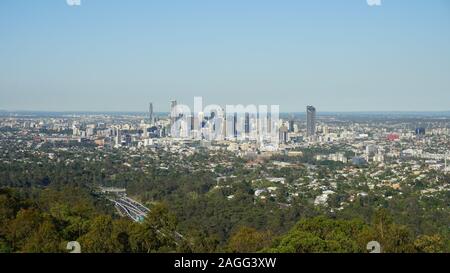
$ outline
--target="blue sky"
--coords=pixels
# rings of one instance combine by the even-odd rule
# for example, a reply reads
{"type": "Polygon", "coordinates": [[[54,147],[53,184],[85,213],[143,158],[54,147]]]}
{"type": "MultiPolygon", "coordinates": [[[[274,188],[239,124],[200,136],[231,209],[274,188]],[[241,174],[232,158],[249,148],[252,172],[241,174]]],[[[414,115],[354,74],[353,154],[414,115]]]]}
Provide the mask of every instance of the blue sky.
{"type": "Polygon", "coordinates": [[[73,111],[78,110],[103,111],[145,111],[148,102],[153,101],[156,111],[167,111],[171,98],[191,105],[194,96],[203,96],[206,103],[227,104],[279,104],[282,111],[303,111],[307,104],[315,105],[319,111],[434,111],[450,110],[450,0],[384,0],[381,7],[369,7],[365,0],[100,0],[83,0],[80,7],[69,7],[64,0],[0,0],[0,109],[19,110],[73,111]]]}

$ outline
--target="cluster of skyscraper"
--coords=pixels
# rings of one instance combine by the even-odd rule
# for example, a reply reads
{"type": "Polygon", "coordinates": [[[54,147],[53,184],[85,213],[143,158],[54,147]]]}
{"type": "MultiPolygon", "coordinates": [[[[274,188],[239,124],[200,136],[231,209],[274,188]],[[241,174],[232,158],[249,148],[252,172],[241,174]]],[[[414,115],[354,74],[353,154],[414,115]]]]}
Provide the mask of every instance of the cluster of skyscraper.
{"type": "MultiPolygon", "coordinates": [[[[280,142],[285,143],[288,141],[288,134],[294,132],[294,120],[290,119],[288,125],[278,119],[278,114],[274,121],[270,112],[264,113],[251,113],[247,112],[241,113],[228,113],[225,111],[208,111],[208,113],[200,112],[196,114],[188,113],[179,113],[177,109],[179,105],[175,99],[170,102],[170,127],[177,129],[177,136],[172,132],[173,137],[181,136],[188,137],[191,133],[198,134],[203,138],[207,135],[219,131],[219,134],[225,136],[224,139],[233,138],[240,138],[244,135],[244,139],[255,139],[260,138],[259,132],[253,133],[254,129],[259,130],[264,127],[266,133],[271,135],[270,139],[276,135],[280,142]]],[[[306,113],[306,136],[313,139],[316,135],[316,108],[313,106],[307,106],[306,113]]],[[[153,103],[149,103],[149,117],[150,125],[156,125],[156,120],[154,113],[153,103]]]]}

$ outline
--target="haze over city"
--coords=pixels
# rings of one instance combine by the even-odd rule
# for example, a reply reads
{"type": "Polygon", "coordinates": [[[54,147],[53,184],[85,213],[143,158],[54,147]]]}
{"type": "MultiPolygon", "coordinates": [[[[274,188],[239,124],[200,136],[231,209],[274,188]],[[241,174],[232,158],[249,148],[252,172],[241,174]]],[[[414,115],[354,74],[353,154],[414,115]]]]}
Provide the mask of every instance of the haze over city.
{"type": "Polygon", "coordinates": [[[80,6],[70,6],[64,1],[40,1],[35,6],[24,0],[2,0],[0,6],[0,109],[12,110],[66,111],[146,111],[147,103],[152,100],[156,111],[169,111],[168,99],[176,99],[181,103],[192,104],[193,96],[204,96],[205,103],[226,104],[280,104],[282,112],[302,112],[307,104],[314,105],[322,111],[450,111],[450,50],[450,3],[445,0],[418,1],[412,0],[383,1],[381,6],[369,6],[364,0],[314,1],[236,1],[143,1],[82,1],[80,6]]]}

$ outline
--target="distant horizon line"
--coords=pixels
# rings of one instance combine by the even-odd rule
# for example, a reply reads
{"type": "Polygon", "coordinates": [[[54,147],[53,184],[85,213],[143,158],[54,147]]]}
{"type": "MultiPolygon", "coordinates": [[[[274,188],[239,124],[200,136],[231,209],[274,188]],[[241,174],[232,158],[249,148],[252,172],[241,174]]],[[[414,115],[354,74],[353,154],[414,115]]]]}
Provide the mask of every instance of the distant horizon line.
{"type": "MultiPolygon", "coordinates": [[[[115,113],[132,114],[147,114],[149,111],[141,111],[119,110],[12,110],[0,109],[0,112],[5,113],[47,113],[78,114],[82,113],[89,114],[111,114],[115,113]]],[[[353,111],[317,111],[317,114],[350,114],[354,113],[359,114],[378,114],[389,113],[408,114],[413,113],[411,114],[442,113],[446,113],[450,114],[450,110],[355,110],[353,111]]],[[[307,111],[280,111],[280,114],[305,114],[307,111]]],[[[155,111],[154,114],[166,114],[171,113],[168,111],[155,111]]]]}

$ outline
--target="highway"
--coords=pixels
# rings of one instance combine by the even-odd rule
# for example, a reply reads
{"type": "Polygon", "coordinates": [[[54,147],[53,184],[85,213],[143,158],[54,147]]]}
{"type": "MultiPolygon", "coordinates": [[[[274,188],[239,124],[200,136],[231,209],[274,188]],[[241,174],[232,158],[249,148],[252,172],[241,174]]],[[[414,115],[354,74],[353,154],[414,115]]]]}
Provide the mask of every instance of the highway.
{"type": "MultiPolygon", "coordinates": [[[[101,188],[103,194],[113,194],[118,198],[113,198],[107,197],[108,200],[114,204],[117,210],[122,216],[131,218],[134,222],[143,222],[145,218],[150,211],[147,207],[137,201],[130,198],[126,196],[125,189],[109,188],[101,188]]],[[[174,232],[175,239],[180,240],[180,239],[185,240],[184,236],[177,232],[174,232]]],[[[166,233],[159,230],[157,232],[166,238],[166,233]]],[[[175,242],[177,245],[179,243],[175,242]]]]}
{"type": "Polygon", "coordinates": [[[143,205],[136,201],[126,196],[122,196],[116,199],[107,199],[114,203],[116,208],[119,212],[121,215],[126,216],[137,222],[142,222],[150,210],[143,205]]]}

